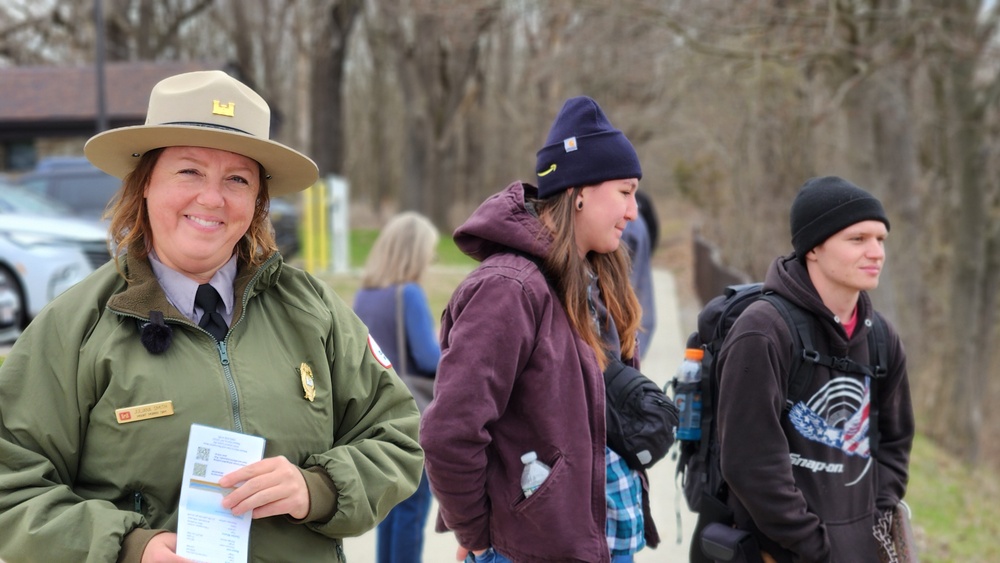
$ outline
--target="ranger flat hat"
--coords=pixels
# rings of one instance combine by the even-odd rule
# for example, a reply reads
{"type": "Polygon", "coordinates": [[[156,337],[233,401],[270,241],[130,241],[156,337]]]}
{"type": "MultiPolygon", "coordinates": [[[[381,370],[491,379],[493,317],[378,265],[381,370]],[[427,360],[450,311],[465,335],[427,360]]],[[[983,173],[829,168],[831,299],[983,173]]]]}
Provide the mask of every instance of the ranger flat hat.
{"type": "Polygon", "coordinates": [[[270,109],[262,97],[245,85],[222,71],[215,70],[185,73],[169,77],[157,83],[151,91],[145,125],[117,128],[97,134],[86,143],[84,153],[97,168],[122,179],[133,170],[144,153],[153,149],[176,146],[192,146],[224,150],[251,158],[261,164],[267,176],[270,196],[279,196],[302,190],[314,184],[318,178],[318,168],[310,158],[282,144],[269,139],[270,109]]]}

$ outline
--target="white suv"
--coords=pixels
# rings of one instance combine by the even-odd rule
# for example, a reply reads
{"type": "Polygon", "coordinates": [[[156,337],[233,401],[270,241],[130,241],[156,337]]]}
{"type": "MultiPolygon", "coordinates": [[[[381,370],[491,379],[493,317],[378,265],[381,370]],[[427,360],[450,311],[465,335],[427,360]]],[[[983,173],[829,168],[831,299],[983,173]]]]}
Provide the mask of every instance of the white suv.
{"type": "Polygon", "coordinates": [[[0,289],[0,339],[2,334],[4,316],[14,316],[16,328],[24,328],[48,302],[110,259],[107,243],[107,233],[103,224],[99,222],[69,218],[59,206],[8,184],[0,183],[0,288],[7,287],[15,298],[15,303],[5,302],[0,289]]]}

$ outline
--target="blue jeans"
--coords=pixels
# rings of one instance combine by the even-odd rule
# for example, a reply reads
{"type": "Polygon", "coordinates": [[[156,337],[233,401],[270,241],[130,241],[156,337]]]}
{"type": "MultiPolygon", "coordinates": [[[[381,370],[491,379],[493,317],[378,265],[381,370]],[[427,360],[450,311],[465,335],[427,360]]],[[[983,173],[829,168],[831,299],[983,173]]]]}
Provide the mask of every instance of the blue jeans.
{"type": "MultiPolygon", "coordinates": [[[[498,553],[492,547],[478,557],[470,551],[463,563],[511,563],[509,559],[498,553]]],[[[612,556],[612,563],[633,563],[634,559],[634,555],[622,555],[612,556]]]]}
{"type": "Polygon", "coordinates": [[[498,553],[491,547],[479,556],[475,556],[470,550],[467,557],[464,561],[464,563],[512,563],[509,559],[498,553]]]}
{"type": "Polygon", "coordinates": [[[426,474],[423,473],[417,489],[412,496],[395,506],[377,527],[376,536],[377,563],[421,563],[422,553],[424,541],[424,531],[431,505],[432,496],[426,474]]]}
{"type": "MultiPolygon", "coordinates": [[[[478,557],[473,555],[471,551],[463,563],[511,563],[509,559],[498,553],[492,547],[478,557]]],[[[634,563],[633,555],[622,555],[612,556],[612,563],[634,563]]]]}

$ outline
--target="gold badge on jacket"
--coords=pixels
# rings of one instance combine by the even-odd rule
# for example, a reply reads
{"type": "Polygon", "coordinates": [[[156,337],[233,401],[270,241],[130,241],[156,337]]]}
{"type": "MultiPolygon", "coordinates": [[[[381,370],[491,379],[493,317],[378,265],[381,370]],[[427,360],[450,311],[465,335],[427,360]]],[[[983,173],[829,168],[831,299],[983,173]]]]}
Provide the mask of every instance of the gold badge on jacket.
{"type": "Polygon", "coordinates": [[[305,394],[304,397],[311,402],[313,402],[316,394],[314,378],[310,367],[306,363],[302,363],[299,367],[301,383],[305,394]]]}

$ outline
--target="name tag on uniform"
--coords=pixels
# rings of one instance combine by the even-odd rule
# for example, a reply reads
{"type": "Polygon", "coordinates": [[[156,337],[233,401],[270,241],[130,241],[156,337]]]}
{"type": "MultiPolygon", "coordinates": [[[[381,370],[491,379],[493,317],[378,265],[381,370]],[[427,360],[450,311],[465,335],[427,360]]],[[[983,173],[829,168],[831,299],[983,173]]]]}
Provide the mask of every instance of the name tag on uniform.
{"type": "Polygon", "coordinates": [[[160,402],[124,408],[116,409],[115,413],[117,422],[122,424],[155,418],[173,415],[174,413],[172,402],[168,400],[160,402]]]}

